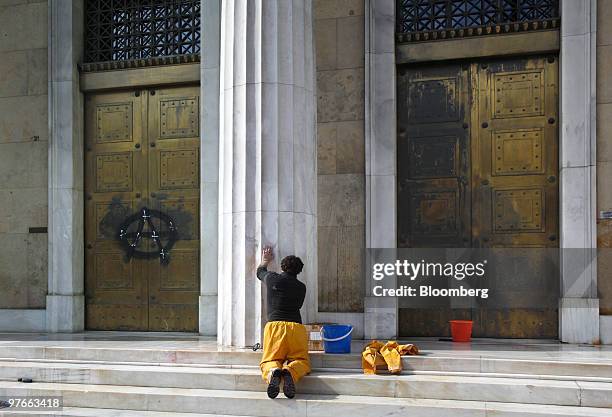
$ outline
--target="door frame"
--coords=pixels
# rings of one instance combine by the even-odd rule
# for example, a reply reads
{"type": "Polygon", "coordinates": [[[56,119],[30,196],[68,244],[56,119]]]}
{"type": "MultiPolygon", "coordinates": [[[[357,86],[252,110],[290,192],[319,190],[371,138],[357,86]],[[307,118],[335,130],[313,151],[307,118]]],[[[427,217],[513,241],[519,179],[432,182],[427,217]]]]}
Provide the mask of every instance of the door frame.
{"type": "MultiPolygon", "coordinates": [[[[560,283],[564,294],[559,303],[559,340],[571,343],[599,343],[599,300],[597,295],[596,226],[596,44],[597,0],[560,0],[561,24],[559,35],[560,77],[559,102],[559,209],[560,249],[579,248],[584,255],[579,259],[562,256],[560,283]],[[576,261],[582,272],[578,279],[573,279],[576,261]]],[[[366,248],[396,248],[397,223],[396,76],[396,65],[401,57],[406,59],[406,52],[397,47],[395,41],[395,0],[366,0],[365,38],[366,42],[366,81],[366,248]]],[[[366,295],[364,317],[365,337],[369,339],[398,337],[398,302],[392,297],[374,297],[366,295]]],[[[453,44],[454,40],[428,42],[427,47],[453,44]]],[[[470,53],[482,56],[483,52],[473,48],[470,53]]],[[[550,50],[530,50],[530,52],[550,52],[550,50]]],[[[541,48],[538,43],[533,43],[532,48],[541,48]]],[[[385,284],[394,287],[395,283],[390,281],[385,284]]],[[[430,60],[431,54],[422,54],[430,60]]],[[[447,47],[448,52],[456,49],[447,47]]]]}
{"type": "MultiPolygon", "coordinates": [[[[84,331],[85,304],[84,297],[84,142],[84,106],[83,87],[89,90],[142,85],[176,84],[181,82],[200,83],[200,139],[200,273],[199,334],[214,336],[217,331],[217,252],[218,148],[219,126],[220,10],[221,1],[201,0],[201,56],[207,58],[196,64],[181,64],[179,69],[170,72],[168,66],[141,68],[134,70],[103,71],[80,77],[78,66],[82,59],[84,47],[84,0],[75,0],[70,2],[48,1],[48,53],[49,137],[48,160],[48,291],[45,314],[36,316],[42,323],[27,324],[23,331],[46,329],[49,333],[84,331]]],[[[24,310],[21,314],[29,317],[32,310],[24,310]]]]}

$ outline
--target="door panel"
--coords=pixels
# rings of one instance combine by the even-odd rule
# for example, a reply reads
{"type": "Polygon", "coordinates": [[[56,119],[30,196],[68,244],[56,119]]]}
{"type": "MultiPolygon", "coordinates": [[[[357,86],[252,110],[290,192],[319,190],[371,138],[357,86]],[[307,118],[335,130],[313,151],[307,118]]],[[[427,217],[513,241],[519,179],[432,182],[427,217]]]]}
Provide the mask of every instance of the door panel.
{"type": "Polygon", "coordinates": [[[137,194],[147,187],[147,163],[146,149],[141,146],[145,138],[143,128],[146,124],[146,100],[131,93],[107,93],[88,97],[86,101],[86,147],[85,158],[86,180],[85,220],[86,226],[86,322],[90,329],[146,330],[148,319],[147,296],[147,281],[140,278],[145,276],[145,265],[143,261],[124,262],[124,253],[117,241],[117,231],[126,217],[141,204],[137,194]]]}
{"type": "Polygon", "coordinates": [[[196,331],[199,287],[199,87],[182,87],[138,92],[121,92],[90,95],[86,101],[86,205],[86,325],[88,329],[121,330],[196,331]],[[162,262],[153,233],[159,234],[161,247],[167,244],[169,223],[154,214],[151,219],[155,233],[145,221],[142,233],[148,234],[137,243],[137,253],[130,257],[119,241],[119,232],[130,215],[136,219],[127,231],[135,235],[142,208],[157,210],[168,216],[177,232],[177,239],[169,253],[169,263],[162,262]]]}
{"type": "MultiPolygon", "coordinates": [[[[155,262],[149,263],[150,291],[150,310],[149,325],[151,330],[164,331],[169,327],[181,331],[197,329],[198,319],[199,271],[199,98],[194,88],[179,88],[165,89],[161,88],[149,99],[150,113],[149,126],[149,137],[150,195],[153,207],[175,220],[178,234],[178,239],[173,247],[168,266],[155,262]]],[[[164,226],[160,224],[162,232],[164,226]]]]}
{"type": "MultiPolygon", "coordinates": [[[[541,248],[557,248],[558,212],[557,87],[557,60],[537,57],[473,64],[473,74],[477,74],[477,109],[478,121],[473,132],[473,156],[472,177],[474,221],[474,246],[486,248],[532,248],[520,251],[516,256],[532,271],[529,276],[538,277],[529,283],[529,292],[534,297],[546,297],[557,279],[555,268],[550,267],[541,248]]],[[[486,336],[528,338],[552,338],[558,335],[557,309],[548,308],[532,309],[489,309],[474,310],[474,336],[486,336]]],[[[502,256],[496,256],[497,281],[515,282],[521,278],[513,274],[512,263],[520,260],[508,258],[505,251],[502,256]]],[[[515,291],[516,284],[504,289],[503,296],[508,305],[517,305],[524,295],[525,287],[515,291]]]]}
{"type": "Polygon", "coordinates": [[[468,121],[469,111],[466,100],[468,71],[459,65],[441,66],[429,68],[417,68],[401,72],[398,78],[398,156],[398,199],[400,212],[398,216],[399,247],[462,247],[469,244],[469,232],[470,216],[468,131],[465,127],[468,121]]]}
{"type": "MultiPolygon", "coordinates": [[[[413,68],[400,71],[398,79],[398,241],[398,247],[464,247],[470,245],[471,203],[469,181],[469,139],[467,126],[470,115],[468,96],[468,85],[469,67],[453,64],[413,68]]],[[[459,313],[448,308],[441,308],[401,310],[400,322],[404,328],[410,329],[410,336],[425,336],[444,332],[448,321],[459,313]]]]}
{"type": "MultiPolygon", "coordinates": [[[[541,279],[523,284],[521,277],[512,274],[511,259],[496,259],[498,276],[512,284],[503,292],[509,301],[521,296],[516,287],[544,295],[551,288],[548,284],[554,272],[538,248],[557,248],[558,210],[557,108],[558,74],[556,58],[535,57],[497,60],[475,63],[446,63],[423,66],[403,66],[398,68],[398,248],[423,247],[527,248],[520,254],[541,279]]],[[[497,310],[434,308],[430,309],[400,309],[400,334],[408,336],[448,336],[448,319],[474,319],[474,335],[482,337],[557,337],[557,311],[549,309],[501,309],[497,310]]]]}
{"type": "Polygon", "coordinates": [[[557,206],[558,184],[556,179],[558,169],[557,146],[557,67],[556,60],[552,63],[543,58],[509,60],[473,66],[478,73],[478,110],[479,122],[474,130],[474,142],[473,189],[478,191],[473,200],[475,217],[478,221],[476,244],[480,247],[557,247],[557,206]]]}

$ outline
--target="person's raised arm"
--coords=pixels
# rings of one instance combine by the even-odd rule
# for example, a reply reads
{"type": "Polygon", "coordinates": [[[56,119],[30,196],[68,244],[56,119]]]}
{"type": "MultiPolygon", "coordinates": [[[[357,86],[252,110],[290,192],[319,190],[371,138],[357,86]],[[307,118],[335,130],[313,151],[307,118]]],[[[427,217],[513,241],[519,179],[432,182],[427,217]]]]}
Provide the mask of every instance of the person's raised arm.
{"type": "Polygon", "coordinates": [[[263,281],[265,276],[267,273],[267,266],[274,258],[273,249],[269,246],[263,247],[261,260],[257,268],[257,278],[263,281]]]}

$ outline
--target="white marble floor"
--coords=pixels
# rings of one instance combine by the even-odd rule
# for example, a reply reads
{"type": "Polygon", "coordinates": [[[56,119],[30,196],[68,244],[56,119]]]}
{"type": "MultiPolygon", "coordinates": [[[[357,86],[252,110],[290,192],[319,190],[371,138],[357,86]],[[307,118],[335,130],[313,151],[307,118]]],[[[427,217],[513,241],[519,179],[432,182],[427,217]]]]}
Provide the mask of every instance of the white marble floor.
{"type": "MultiPolygon", "coordinates": [[[[612,346],[583,345],[565,344],[550,340],[475,339],[470,343],[454,343],[431,338],[415,338],[410,340],[402,340],[401,343],[415,343],[419,348],[422,356],[433,357],[482,358],[525,359],[581,362],[612,363],[612,346]]],[[[85,348],[142,349],[216,352],[220,351],[251,352],[250,349],[231,348],[218,346],[215,338],[199,336],[195,334],[175,333],[105,332],[86,332],[74,334],[13,333],[0,333],[0,347],[48,347],[85,348]]],[[[359,355],[363,347],[369,341],[355,340],[352,343],[352,355],[359,355]]],[[[315,356],[322,353],[314,351],[315,356]]]]}

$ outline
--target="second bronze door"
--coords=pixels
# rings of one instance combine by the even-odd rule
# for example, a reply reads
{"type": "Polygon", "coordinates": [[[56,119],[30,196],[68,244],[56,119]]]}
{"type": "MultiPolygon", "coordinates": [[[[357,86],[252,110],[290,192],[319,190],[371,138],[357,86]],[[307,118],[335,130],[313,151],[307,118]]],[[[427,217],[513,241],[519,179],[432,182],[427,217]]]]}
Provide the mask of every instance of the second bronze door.
{"type": "MultiPolygon", "coordinates": [[[[556,57],[528,57],[520,58],[398,67],[398,248],[470,247],[475,248],[516,248],[511,254],[537,269],[546,262],[544,249],[557,247],[558,213],[558,168],[557,147],[558,69],[556,57]]],[[[448,319],[474,319],[474,336],[487,337],[547,338],[557,336],[557,310],[552,308],[514,308],[453,310],[446,308],[418,309],[400,309],[400,334],[407,336],[448,336],[448,319]]],[[[521,296],[513,293],[512,288],[537,292],[549,291],[544,280],[526,282],[522,276],[509,274],[506,294],[509,299],[521,296]]],[[[502,267],[496,273],[505,273],[502,267]]]]}

